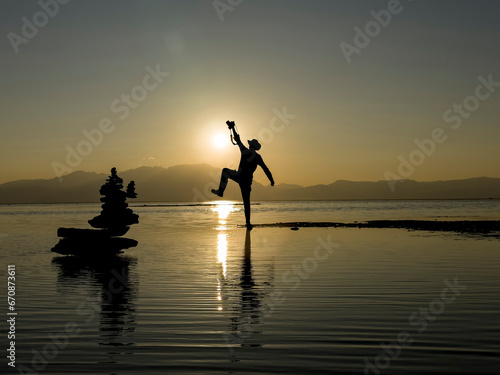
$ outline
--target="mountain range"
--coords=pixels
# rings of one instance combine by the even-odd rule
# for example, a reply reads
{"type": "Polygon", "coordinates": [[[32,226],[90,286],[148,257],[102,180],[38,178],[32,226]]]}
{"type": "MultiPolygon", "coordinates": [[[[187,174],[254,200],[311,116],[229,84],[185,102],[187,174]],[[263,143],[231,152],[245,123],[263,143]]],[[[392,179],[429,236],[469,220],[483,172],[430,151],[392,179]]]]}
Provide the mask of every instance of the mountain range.
{"type": "MultiPolygon", "coordinates": [[[[480,177],[460,180],[421,182],[410,180],[401,180],[394,184],[394,192],[386,181],[366,182],[339,180],[327,185],[304,186],[281,183],[274,187],[266,186],[254,181],[252,188],[252,200],[341,200],[364,199],[477,199],[500,198],[500,178],[480,177]]],[[[217,187],[221,169],[205,164],[179,165],[167,168],[159,167],[145,167],[124,171],[118,171],[118,175],[123,178],[125,187],[130,180],[135,181],[138,202],[194,202],[211,201],[219,198],[210,193],[210,189],[217,187]]],[[[20,203],[60,203],[83,202],[99,202],[99,189],[109,174],[77,171],[63,177],[62,183],[58,178],[14,181],[0,184],[0,204],[20,203]]],[[[238,186],[230,181],[223,199],[241,200],[238,186]]]]}

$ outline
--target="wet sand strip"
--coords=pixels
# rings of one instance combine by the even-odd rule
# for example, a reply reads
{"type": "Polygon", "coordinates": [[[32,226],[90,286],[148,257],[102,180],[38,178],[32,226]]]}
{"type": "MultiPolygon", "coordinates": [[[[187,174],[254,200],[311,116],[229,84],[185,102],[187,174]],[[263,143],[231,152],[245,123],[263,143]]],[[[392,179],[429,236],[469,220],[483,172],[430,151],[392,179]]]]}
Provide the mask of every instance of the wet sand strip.
{"type": "Polygon", "coordinates": [[[498,237],[500,232],[500,221],[495,220],[479,221],[451,221],[407,220],[374,220],[372,221],[348,223],[334,222],[289,222],[265,224],[257,224],[253,227],[283,227],[293,229],[312,227],[356,228],[396,228],[412,230],[437,231],[447,231],[463,233],[475,233],[495,236],[498,237]]]}

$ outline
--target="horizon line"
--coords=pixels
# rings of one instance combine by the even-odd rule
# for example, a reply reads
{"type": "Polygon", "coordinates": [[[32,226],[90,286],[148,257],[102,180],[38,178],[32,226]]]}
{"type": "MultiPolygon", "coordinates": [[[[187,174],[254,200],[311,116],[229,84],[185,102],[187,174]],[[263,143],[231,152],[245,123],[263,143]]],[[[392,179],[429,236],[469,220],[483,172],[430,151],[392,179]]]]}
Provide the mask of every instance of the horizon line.
{"type": "MultiPolygon", "coordinates": [[[[500,179],[500,177],[482,176],[476,176],[474,177],[458,178],[435,180],[418,180],[405,178],[392,180],[391,181],[399,182],[408,181],[424,183],[440,182],[469,180],[474,179],[500,179]]],[[[340,181],[351,182],[356,182],[360,183],[365,182],[377,183],[382,182],[387,182],[388,180],[380,179],[382,180],[350,180],[339,178],[327,184],[302,185],[294,183],[282,182],[275,185],[278,186],[283,184],[288,185],[296,185],[304,188],[318,186],[326,186],[340,181]]],[[[137,170],[143,168],[160,168],[166,170],[177,167],[186,166],[201,166],[205,165],[212,168],[218,168],[220,167],[215,167],[207,163],[203,163],[193,164],[186,163],[182,164],[178,164],[165,167],[160,165],[152,166],[142,166],[123,170],[119,173],[124,173],[137,170]]],[[[0,186],[10,183],[25,181],[48,181],[58,179],[58,177],[52,177],[48,178],[24,178],[2,182],[0,182],[0,186]]],[[[109,172],[84,171],[86,170],[79,169],[60,177],[63,178],[70,176],[76,173],[84,173],[100,175],[101,174],[106,174],[109,172]]],[[[264,186],[267,186],[256,180],[254,181],[264,186]]]]}

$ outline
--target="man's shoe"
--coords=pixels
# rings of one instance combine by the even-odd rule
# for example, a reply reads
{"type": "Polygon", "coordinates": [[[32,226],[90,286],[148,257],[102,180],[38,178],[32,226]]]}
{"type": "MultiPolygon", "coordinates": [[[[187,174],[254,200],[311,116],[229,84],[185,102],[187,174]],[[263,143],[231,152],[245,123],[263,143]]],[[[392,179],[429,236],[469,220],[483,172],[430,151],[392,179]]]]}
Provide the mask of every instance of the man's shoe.
{"type": "Polygon", "coordinates": [[[223,194],[219,193],[219,192],[218,190],[212,189],[211,192],[216,195],[220,197],[223,197],[223,194]]]}

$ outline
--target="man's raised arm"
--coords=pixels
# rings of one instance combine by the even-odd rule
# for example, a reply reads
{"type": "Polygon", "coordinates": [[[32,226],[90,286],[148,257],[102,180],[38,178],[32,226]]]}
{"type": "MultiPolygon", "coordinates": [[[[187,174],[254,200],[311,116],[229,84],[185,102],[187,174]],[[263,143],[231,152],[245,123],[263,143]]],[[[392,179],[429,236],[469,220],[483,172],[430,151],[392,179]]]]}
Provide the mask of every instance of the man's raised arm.
{"type": "Polygon", "coordinates": [[[247,149],[243,144],[241,141],[240,136],[233,127],[232,130],[233,134],[233,138],[239,147],[241,151],[247,149]]]}

